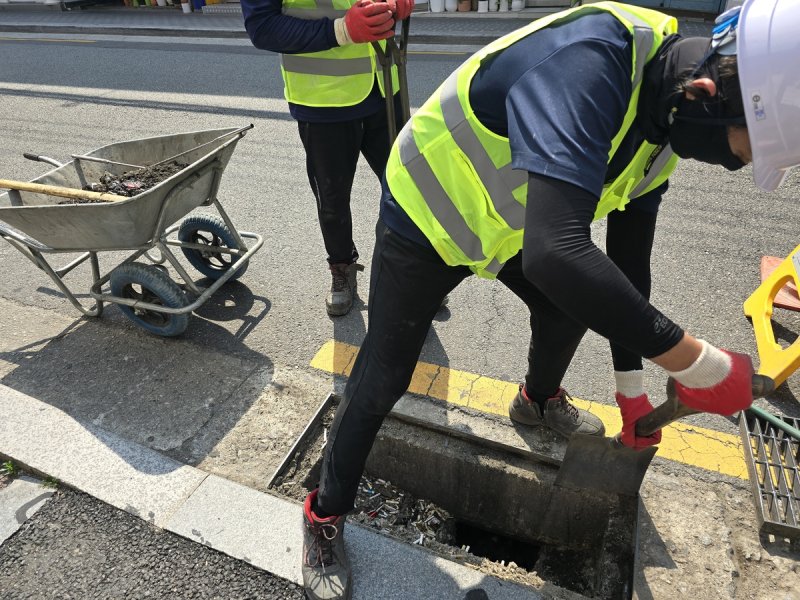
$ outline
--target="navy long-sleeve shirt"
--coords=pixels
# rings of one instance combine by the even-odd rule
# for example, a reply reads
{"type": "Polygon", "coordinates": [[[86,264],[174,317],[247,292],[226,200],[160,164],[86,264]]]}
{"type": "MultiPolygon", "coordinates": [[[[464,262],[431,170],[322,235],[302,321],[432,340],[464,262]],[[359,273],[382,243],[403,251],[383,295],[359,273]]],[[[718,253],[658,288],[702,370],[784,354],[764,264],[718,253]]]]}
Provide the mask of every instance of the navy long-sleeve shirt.
{"type": "MultiPolygon", "coordinates": [[[[339,47],[334,32],[333,20],[326,18],[309,20],[283,15],[282,10],[282,0],[241,0],[245,27],[254,46],[260,49],[279,53],[292,54],[317,52],[339,47]]],[[[343,107],[311,107],[289,102],[290,113],[297,121],[320,122],[337,122],[363,118],[377,112],[385,101],[379,91],[376,83],[366,99],[356,105],[343,107]]]]}

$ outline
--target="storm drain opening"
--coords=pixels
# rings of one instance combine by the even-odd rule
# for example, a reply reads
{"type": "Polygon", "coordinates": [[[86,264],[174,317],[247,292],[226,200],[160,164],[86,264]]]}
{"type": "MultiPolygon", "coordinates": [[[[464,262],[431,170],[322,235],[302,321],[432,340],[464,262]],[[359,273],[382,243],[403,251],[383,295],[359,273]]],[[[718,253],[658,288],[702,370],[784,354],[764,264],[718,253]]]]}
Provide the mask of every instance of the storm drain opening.
{"type": "Polygon", "coordinates": [[[485,558],[501,565],[517,566],[527,571],[532,571],[535,567],[540,551],[539,545],[505,536],[501,534],[484,529],[463,521],[455,521],[455,544],[476,556],[485,558]]]}
{"type": "MultiPolygon", "coordinates": [[[[354,511],[348,515],[348,520],[411,544],[420,545],[444,557],[467,564],[487,574],[539,589],[547,583],[594,598],[629,600],[632,596],[635,566],[639,498],[621,497],[598,498],[596,492],[578,499],[585,510],[568,516],[554,527],[545,520],[560,517],[548,505],[558,468],[486,444],[390,417],[385,420],[372,449],[358,491],[354,511]]],[[[335,396],[325,401],[267,485],[275,492],[300,501],[317,485],[327,434],[337,405],[335,396]]]]}

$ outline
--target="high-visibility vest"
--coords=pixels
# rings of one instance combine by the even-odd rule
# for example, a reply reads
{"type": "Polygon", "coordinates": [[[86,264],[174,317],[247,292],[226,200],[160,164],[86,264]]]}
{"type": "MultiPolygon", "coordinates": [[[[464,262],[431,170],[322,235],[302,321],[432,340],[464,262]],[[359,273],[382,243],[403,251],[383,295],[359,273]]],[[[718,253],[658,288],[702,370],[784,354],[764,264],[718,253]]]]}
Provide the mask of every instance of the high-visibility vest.
{"type": "MultiPolygon", "coordinates": [[[[284,94],[287,102],[314,107],[331,107],[352,106],[364,100],[372,90],[378,71],[377,57],[371,43],[357,43],[312,53],[292,54],[281,54],[281,70],[284,82],[284,94]]],[[[343,17],[347,10],[354,4],[356,0],[283,0],[282,11],[284,15],[310,20],[325,18],[333,19],[343,17]]],[[[392,66],[392,83],[394,91],[398,91],[397,68],[392,66]]],[[[382,74],[377,80],[381,93],[385,96],[382,74]]],[[[380,41],[381,46],[385,49],[385,41],[380,41]]]]}
{"type": "MultiPolygon", "coordinates": [[[[526,171],[512,170],[509,139],[489,130],[476,117],[469,102],[470,84],[482,61],[542,28],[599,11],[609,12],[628,28],[633,37],[632,93],[622,126],[613,139],[609,157],[610,161],[634,121],[645,66],[655,55],[666,36],[677,31],[677,19],[652,10],[613,2],[601,2],[581,6],[540,19],[495,41],[470,58],[449,77],[403,128],[391,152],[386,173],[388,185],[394,197],[448,265],[466,265],[481,277],[494,278],[505,263],[522,249],[528,175],[526,171]]],[[[668,146],[658,146],[645,142],[640,146],[632,160],[617,178],[604,186],[595,216],[601,218],[662,184],[673,171],[678,159],[668,146]]]]}

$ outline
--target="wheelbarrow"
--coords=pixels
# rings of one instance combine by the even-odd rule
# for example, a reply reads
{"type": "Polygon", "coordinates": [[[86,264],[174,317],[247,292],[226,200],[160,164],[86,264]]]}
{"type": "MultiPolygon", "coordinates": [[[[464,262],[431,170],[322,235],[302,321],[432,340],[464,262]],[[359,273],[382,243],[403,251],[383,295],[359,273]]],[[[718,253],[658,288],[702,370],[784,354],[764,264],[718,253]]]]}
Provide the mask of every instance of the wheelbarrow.
{"type": "Polygon", "coordinates": [[[64,295],[81,313],[92,318],[101,316],[105,303],[117,304],[128,319],[149,332],[163,336],[178,336],[187,329],[189,314],[201,306],[225,283],[244,274],[250,258],[264,244],[261,235],[236,229],[217,197],[222,174],[239,140],[254,126],[207,130],[145,138],[106,145],[63,164],[49,157],[25,153],[26,158],[50,164],[57,168],[27,184],[3,183],[10,191],[0,195],[0,235],[49,276],[64,295]],[[150,167],[174,161],[180,166],[177,172],[136,196],[104,198],[111,201],[63,203],[59,197],[75,192],[85,197],[109,195],[83,191],[107,172],[119,177],[137,167],[150,167]],[[65,276],[87,260],[91,270],[90,302],[82,303],[66,283],[65,276]],[[172,249],[178,248],[190,265],[213,283],[205,287],[193,279],[172,249]],[[102,274],[98,255],[104,251],[117,258],[122,250],[128,257],[102,274]],[[61,268],[52,267],[47,256],[72,253],[80,254],[61,268]],[[188,214],[200,207],[213,207],[219,214],[188,214]],[[172,279],[167,264],[178,274],[181,284],[172,279]]]}

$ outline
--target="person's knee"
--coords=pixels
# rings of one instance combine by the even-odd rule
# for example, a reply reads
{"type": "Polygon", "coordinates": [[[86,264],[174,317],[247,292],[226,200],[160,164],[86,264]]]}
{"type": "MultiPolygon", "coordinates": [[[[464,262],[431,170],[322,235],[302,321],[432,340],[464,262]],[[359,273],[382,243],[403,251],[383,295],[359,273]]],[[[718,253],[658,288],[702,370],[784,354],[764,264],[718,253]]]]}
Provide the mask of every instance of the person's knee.
{"type": "Polygon", "coordinates": [[[559,253],[553,240],[544,236],[532,236],[526,239],[526,245],[523,250],[522,263],[522,268],[525,278],[540,289],[545,289],[559,269],[558,265],[563,260],[559,253]]]}

